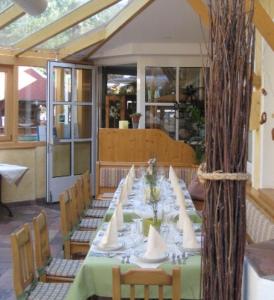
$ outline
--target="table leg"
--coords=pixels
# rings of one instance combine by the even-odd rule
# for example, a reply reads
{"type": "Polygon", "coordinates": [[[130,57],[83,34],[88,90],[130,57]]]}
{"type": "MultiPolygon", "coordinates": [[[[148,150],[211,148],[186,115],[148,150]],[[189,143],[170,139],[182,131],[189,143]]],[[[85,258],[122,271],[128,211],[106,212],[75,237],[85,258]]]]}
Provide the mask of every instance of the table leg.
{"type": "Polygon", "coordinates": [[[8,212],[9,217],[13,217],[13,215],[9,207],[6,205],[2,203],[2,196],[1,198],[2,190],[1,185],[2,181],[2,177],[0,174],[0,207],[3,206],[1,207],[5,208],[8,212]]]}

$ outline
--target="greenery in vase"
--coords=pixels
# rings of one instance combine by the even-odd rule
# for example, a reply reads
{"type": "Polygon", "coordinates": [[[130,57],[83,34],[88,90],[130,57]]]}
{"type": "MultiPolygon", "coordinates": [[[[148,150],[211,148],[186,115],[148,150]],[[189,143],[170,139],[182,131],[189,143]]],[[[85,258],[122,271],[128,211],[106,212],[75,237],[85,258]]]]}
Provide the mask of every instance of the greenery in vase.
{"type": "Polygon", "coordinates": [[[154,223],[157,223],[157,219],[158,204],[160,197],[160,190],[157,186],[157,161],[154,157],[148,161],[148,167],[146,171],[145,178],[146,182],[149,186],[149,192],[148,203],[152,206],[153,214],[153,219],[154,223]]]}

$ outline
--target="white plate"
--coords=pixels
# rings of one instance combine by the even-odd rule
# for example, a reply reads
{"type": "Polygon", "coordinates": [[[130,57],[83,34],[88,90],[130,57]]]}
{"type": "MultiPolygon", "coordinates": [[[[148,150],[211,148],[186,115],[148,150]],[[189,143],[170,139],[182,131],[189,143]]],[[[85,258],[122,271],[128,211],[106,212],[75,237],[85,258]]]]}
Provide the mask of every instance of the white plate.
{"type": "Polygon", "coordinates": [[[109,247],[101,247],[100,244],[101,243],[99,243],[95,245],[98,250],[103,251],[114,251],[119,250],[124,247],[124,243],[120,242],[119,242],[115,245],[113,245],[109,247]]]}
{"type": "Polygon", "coordinates": [[[124,224],[123,224],[122,228],[119,229],[118,232],[124,232],[128,230],[128,226],[124,224]]]}
{"type": "Polygon", "coordinates": [[[140,254],[137,254],[136,256],[141,262],[148,263],[159,263],[164,261],[168,259],[168,254],[167,253],[163,254],[161,257],[155,258],[149,258],[145,257],[140,254]]]}

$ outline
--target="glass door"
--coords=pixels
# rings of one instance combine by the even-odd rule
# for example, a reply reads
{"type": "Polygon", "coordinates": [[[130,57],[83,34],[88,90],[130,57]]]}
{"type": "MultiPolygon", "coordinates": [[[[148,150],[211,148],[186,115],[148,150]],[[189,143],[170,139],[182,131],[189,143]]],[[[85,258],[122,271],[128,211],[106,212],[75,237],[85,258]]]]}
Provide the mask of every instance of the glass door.
{"type": "Polygon", "coordinates": [[[95,178],[96,146],[96,134],[97,130],[96,125],[96,95],[95,83],[96,69],[90,66],[53,62],[48,62],[48,117],[47,140],[47,202],[57,202],[60,194],[74,183],[78,176],[88,170],[91,172],[91,178],[95,178]]]}

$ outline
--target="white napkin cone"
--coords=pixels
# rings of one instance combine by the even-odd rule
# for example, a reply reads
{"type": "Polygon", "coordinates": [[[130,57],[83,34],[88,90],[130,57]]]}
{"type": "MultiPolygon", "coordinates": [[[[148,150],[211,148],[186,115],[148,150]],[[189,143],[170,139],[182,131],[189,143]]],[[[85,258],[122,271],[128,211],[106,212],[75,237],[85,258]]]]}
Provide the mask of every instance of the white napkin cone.
{"type": "Polygon", "coordinates": [[[184,193],[178,183],[177,185],[176,183],[174,191],[176,197],[176,201],[177,205],[182,206],[182,204],[185,208],[185,198],[184,193]]]}
{"type": "Polygon", "coordinates": [[[117,226],[117,230],[121,230],[123,227],[124,222],[123,213],[122,204],[120,203],[119,202],[114,212],[113,216],[115,215],[117,226]]]}
{"type": "Polygon", "coordinates": [[[101,248],[109,248],[114,247],[118,245],[117,224],[117,220],[115,215],[113,215],[109,223],[106,231],[99,245],[100,245],[101,248]]]}
{"type": "Polygon", "coordinates": [[[150,225],[148,237],[147,247],[146,251],[144,255],[144,258],[151,259],[156,259],[161,258],[164,256],[167,249],[167,247],[165,243],[160,235],[156,229],[151,225],[150,225]]]}
{"type": "Polygon", "coordinates": [[[170,164],[169,171],[169,180],[172,181],[172,178],[174,174],[174,170],[172,166],[170,164]]]}
{"type": "Polygon", "coordinates": [[[193,227],[192,223],[188,215],[186,215],[183,219],[183,248],[190,249],[200,249],[200,246],[197,241],[193,227]]]}
{"type": "Polygon", "coordinates": [[[184,230],[184,220],[187,216],[188,218],[187,213],[185,208],[182,204],[182,206],[180,206],[179,214],[179,218],[177,222],[177,228],[182,231],[184,230]]]}
{"type": "Polygon", "coordinates": [[[126,179],[123,185],[122,185],[120,194],[119,198],[118,203],[126,204],[128,200],[128,194],[127,179],[126,179]]]}

